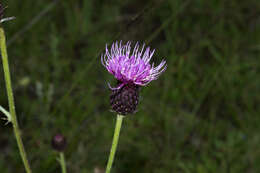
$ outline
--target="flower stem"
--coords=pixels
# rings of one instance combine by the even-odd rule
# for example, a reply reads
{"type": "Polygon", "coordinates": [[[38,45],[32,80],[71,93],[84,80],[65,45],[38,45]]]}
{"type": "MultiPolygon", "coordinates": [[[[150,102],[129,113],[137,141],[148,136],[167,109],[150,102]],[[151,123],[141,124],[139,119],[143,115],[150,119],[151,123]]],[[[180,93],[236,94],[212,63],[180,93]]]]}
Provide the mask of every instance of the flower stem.
{"type": "Polygon", "coordinates": [[[66,164],[65,157],[63,152],[60,152],[60,162],[62,170],[62,173],[66,173],[66,164]]]}
{"type": "Polygon", "coordinates": [[[6,47],[6,43],[5,36],[3,28],[0,27],[0,47],[2,59],[3,66],[5,79],[5,83],[7,92],[8,99],[10,112],[11,116],[14,133],[18,146],[24,165],[25,169],[27,173],[31,173],[31,169],[29,164],[21,137],[19,128],[16,115],[15,108],[13,93],[11,84],[11,80],[9,66],[7,52],[6,47]]]}
{"type": "Polygon", "coordinates": [[[114,158],[117,147],[119,137],[122,123],[122,121],[124,117],[123,115],[117,115],[117,119],[115,128],[113,140],[111,149],[110,153],[109,158],[106,169],[106,173],[110,173],[110,169],[111,170],[114,158]]]}

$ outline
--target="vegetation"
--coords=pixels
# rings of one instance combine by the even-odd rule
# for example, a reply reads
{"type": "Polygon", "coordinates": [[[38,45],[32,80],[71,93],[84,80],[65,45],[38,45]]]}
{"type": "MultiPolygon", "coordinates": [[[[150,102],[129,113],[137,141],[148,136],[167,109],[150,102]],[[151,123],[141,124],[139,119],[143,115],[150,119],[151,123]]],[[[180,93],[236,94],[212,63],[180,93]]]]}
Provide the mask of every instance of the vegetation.
{"type": "MultiPolygon", "coordinates": [[[[235,0],[224,1],[194,0],[159,0],[145,1],[131,0],[110,2],[103,0],[52,0],[22,1],[8,0],[3,2],[7,7],[5,16],[16,16],[15,20],[3,23],[8,43],[8,52],[18,119],[22,133],[22,138],[34,173],[60,173],[60,166],[56,160],[58,155],[50,146],[52,136],[58,132],[66,135],[68,143],[65,153],[68,172],[79,173],[90,173],[105,168],[111,145],[116,117],[115,113],[110,112],[109,98],[110,92],[106,82],[115,83],[113,76],[107,73],[99,60],[107,42],[109,44],[117,40],[143,42],[156,49],[153,60],[158,63],[163,58],[167,59],[168,68],[160,78],[141,90],[142,97],[137,113],[124,119],[119,143],[112,171],[116,173],[168,173],[173,172],[194,173],[218,172],[225,173],[248,173],[259,172],[260,114],[260,65],[259,61],[260,51],[260,0],[239,1],[235,0]]],[[[0,173],[25,172],[18,150],[11,126],[2,121],[0,129],[0,173]]],[[[4,82],[3,69],[0,67],[0,105],[8,109],[8,102],[4,82]]]]}

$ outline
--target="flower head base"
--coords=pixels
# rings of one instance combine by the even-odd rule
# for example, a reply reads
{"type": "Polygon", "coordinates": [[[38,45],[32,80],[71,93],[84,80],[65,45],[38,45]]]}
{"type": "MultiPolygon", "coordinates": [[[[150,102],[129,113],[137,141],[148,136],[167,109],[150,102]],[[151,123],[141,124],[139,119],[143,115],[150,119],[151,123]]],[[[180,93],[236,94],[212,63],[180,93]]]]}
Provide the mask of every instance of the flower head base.
{"type": "Polygon", "coordinates": [[[112,90],[112,92],[110,96],[110,103],[113,111],[114,111],[122,115],[132,114],[136,112],[136,108],[138,104],[139,100],[139,87],[136,85],[132,84],[128,84],[126,85],[125,85],[119,89],[116,89],[112,90]]]}
{"type": "Polygon", "coordinates": [[[127,42],[124,46],[121,41],[120,43],[116,42],[117,43],[112,44],[110,53],[106,45],[106,50],[105,55],[101,56],[102,63],[110,73],[114,75],[115,78],[121,82],[121,87],[126,84],[133,83],[133,84],[143,86],[158,78],[161,73],[166,70],[166,61],[163,60],[159,65],[155,67],[153,62],[151,65],[150,62],[155,50],[151,50],[148,46],[144,52],[144,44],[140,50],[137,42],[131,54],[131,43],[127,42]]]}

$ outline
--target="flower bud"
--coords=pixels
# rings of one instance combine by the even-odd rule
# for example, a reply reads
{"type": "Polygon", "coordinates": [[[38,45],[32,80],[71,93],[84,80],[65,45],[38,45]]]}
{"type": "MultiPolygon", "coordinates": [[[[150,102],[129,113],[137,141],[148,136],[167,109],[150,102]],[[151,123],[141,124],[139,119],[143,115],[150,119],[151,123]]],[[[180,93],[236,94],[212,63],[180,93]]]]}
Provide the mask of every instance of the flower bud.
{"type": "Polygon", "coordinates": [[[67,145],[67,142],[65,137],[61,134],[55,134],[57,135],[53,136],[51,143],[53,149],[57,151],[62,152],[64,151],[67,145]]]}

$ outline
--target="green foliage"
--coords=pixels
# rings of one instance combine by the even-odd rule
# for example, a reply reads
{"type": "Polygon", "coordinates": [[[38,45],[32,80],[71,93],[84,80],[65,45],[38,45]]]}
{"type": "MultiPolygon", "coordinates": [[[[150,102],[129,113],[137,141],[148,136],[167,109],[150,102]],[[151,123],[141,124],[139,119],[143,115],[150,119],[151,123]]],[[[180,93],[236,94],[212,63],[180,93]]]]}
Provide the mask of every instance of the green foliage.
{"type": "MultiPolygon", "coordinates": [[[[260,155],[259,150],[260,97],[259,93],[260,87],[259,59],[260,53],[260,32],[259,17],[260,5],[259,0],[238,1],[234,0],[225,1],[207,0],[130,1],[78,0],[54,1],[38,0],[33,2],[29,0],[18,1],[10,0],[3,3],[8,6],[5,16],[16,16],[16,20],[3,24],[7,35],[8,51],[18,118],[24,142],[33,171],[39,173],[55,173],[61,170],[56,160],[57,154],[50,147],[51,137],[57,132],[61,132],[68,138],[68,147],[65,153],[69,172],[86,173],[105,167],[111,144],[116,117],[109,109],[109,92],[107,81],[114,82],[112,76],[108,74],[100,62],[100,56],[106,44],[118,40],[128,41],[129,40],[145,42],[156,50],[153,60],[158,63],[163,57],[167,60],[168,68],[160,78],[141,90],[142,97],[138,113],[125,119],[123,124],[117,153],[112,171],[119,173],[131,173],[135,172],[150,173],[158,173],[181,172],[185,173],[230,172],[234,173],[259,172],[260,155]]],[[[3,120],[1,124],[0,143],[1,148],[0,165],[1,173],[14,172],[23,172],[24,170],[10,125],[5,126],[3,120]]],[[[7,109],[7,98],[5,93],[3,71],[1,67],[0,85],[1,91],[0,104],[7,109]]]]}

